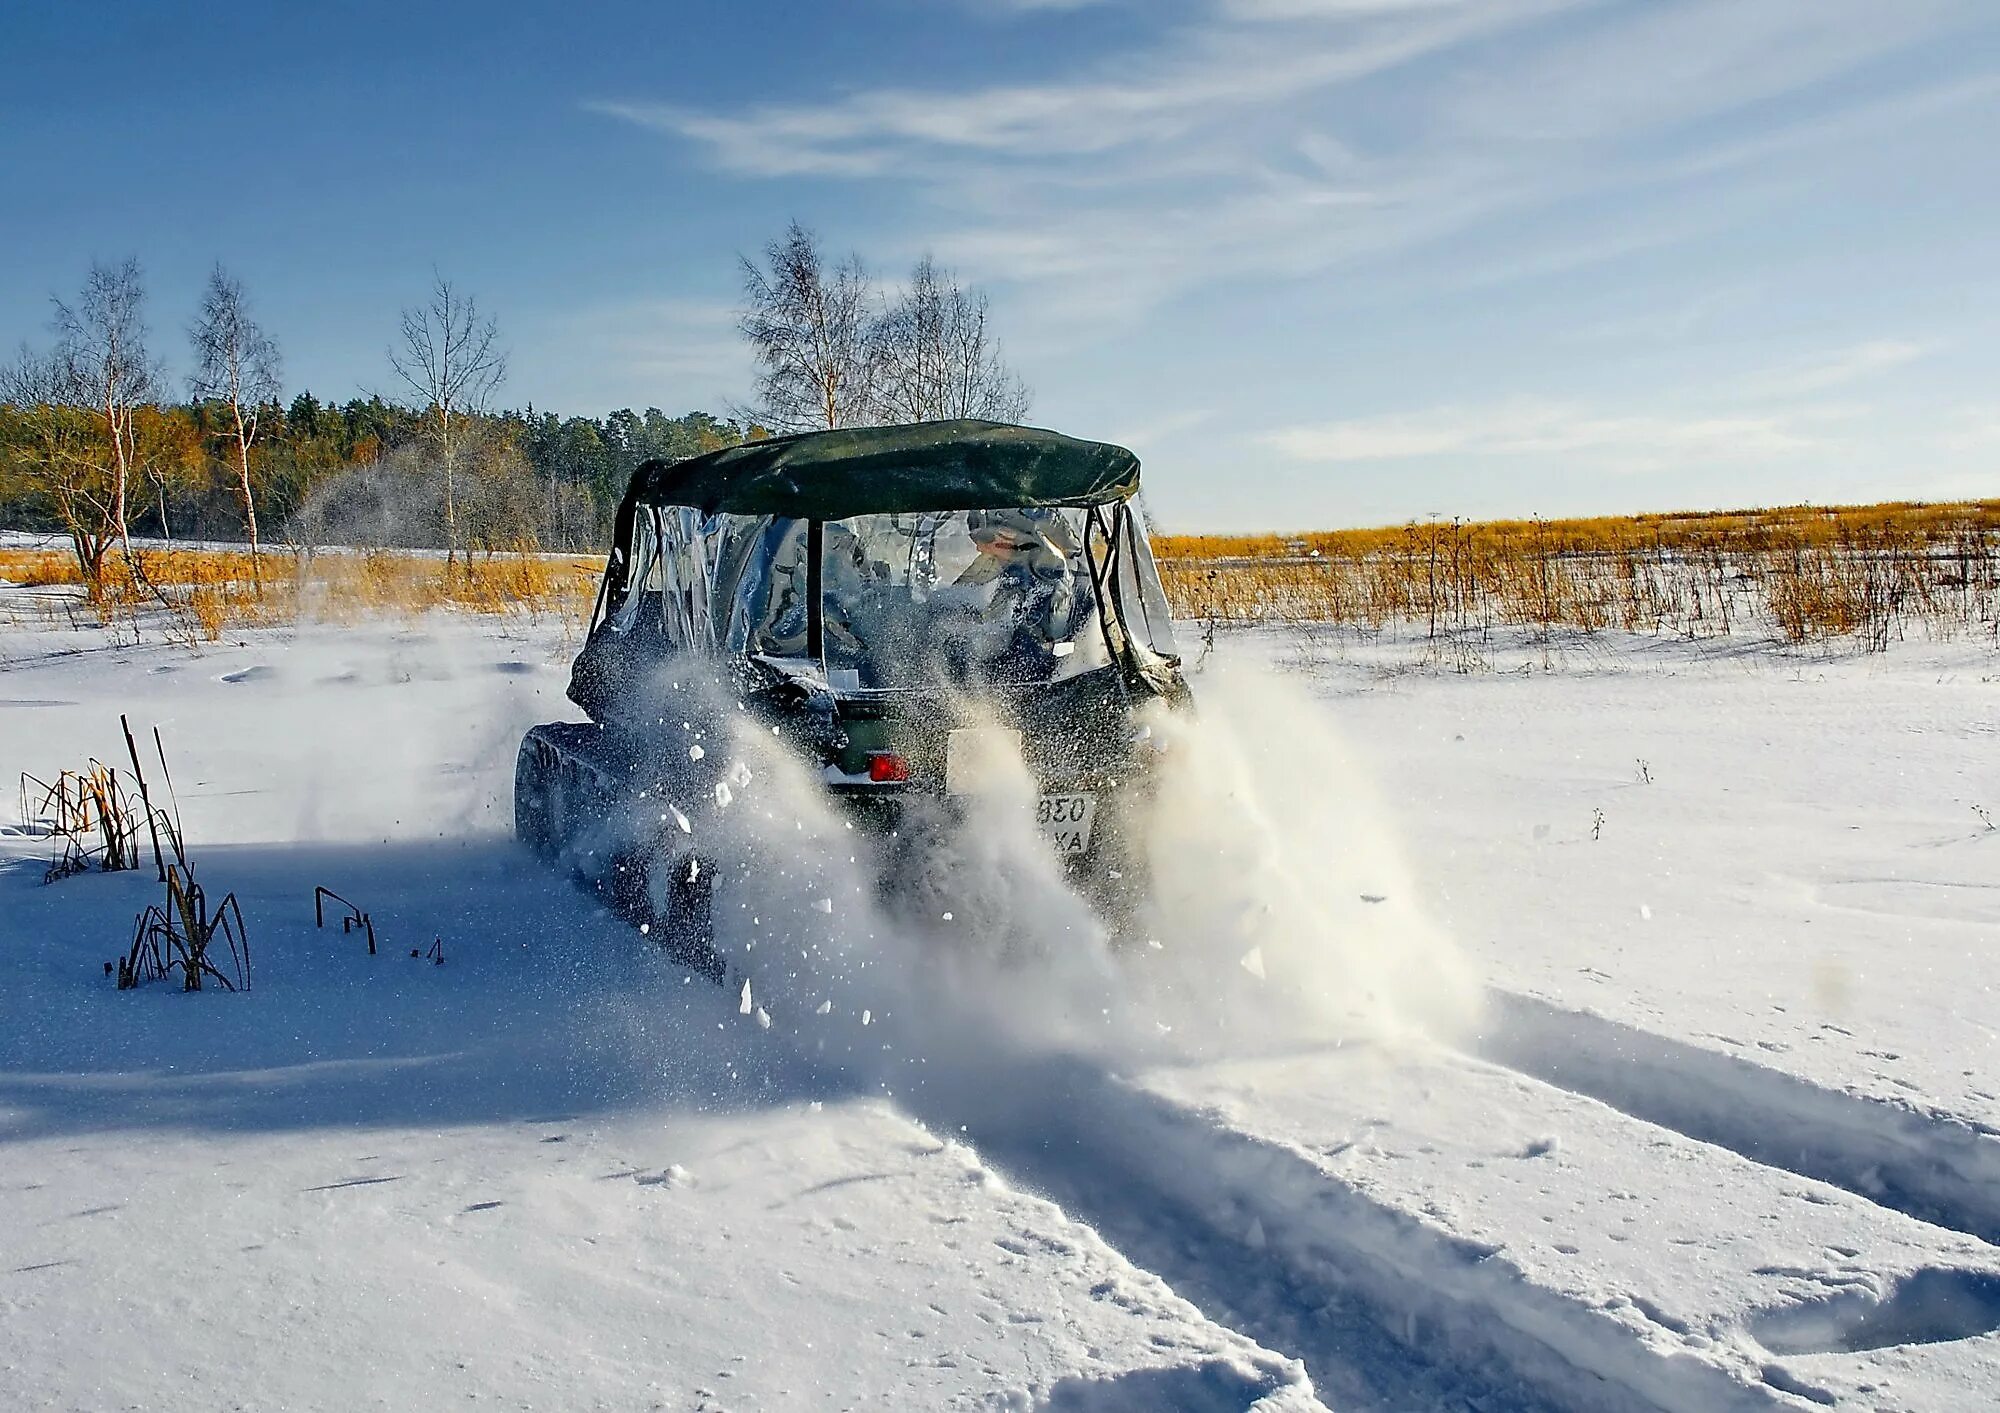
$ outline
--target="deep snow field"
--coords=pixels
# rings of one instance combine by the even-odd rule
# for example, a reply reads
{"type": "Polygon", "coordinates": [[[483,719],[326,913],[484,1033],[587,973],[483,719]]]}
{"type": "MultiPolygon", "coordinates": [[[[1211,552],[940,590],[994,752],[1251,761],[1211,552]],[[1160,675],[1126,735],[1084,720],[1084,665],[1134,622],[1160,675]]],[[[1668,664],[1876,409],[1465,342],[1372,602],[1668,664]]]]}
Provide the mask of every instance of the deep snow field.
{"type": "Polygon", "coordinates": [[[988,830],[960,862],[975,908],[917,929],[877,915],[833,822],[746,739],[738,817],[767,882],[730,896],[727,985],[693,979],[509,838],[512,752],[526,724],[568,716],[564,627],[459,617],[262,632],[200,652],[34,629],[0,614],[0,1406],[39,1409],[670,1409],[1492,1410],[1986,1409],[2000,1402],[2000,800],[2000,655],[1991,644],[1900,644],[1881,656],[1648,640],[1486,645],[1484,670],[1460,675],[1398,635],[1227,633],[1194,677],[1201,720],[1171,738],[1157,945],[1111,955],[1022,831],[988,830]],[[159,890],[152,869],[42,883],[50,846],[17,818],[14,779],[124,756],[117,715],[160,728],[201,881],[240,898],[254,947],[251,991],[116,990],[103,973],[159,890]],[[382,945],[313,924],[319,884],[369,910],[382,945]]]}

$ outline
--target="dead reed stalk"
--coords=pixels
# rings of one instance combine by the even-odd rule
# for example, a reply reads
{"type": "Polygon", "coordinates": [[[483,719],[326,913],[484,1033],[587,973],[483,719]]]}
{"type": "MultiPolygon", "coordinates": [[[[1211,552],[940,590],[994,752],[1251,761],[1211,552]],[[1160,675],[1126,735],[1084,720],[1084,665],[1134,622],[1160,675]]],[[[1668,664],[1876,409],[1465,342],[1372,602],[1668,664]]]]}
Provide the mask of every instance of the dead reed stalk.
{"type": "Polygon", "coordinates": [[[1937,638],[1972,633],[2000,640],[2000,500],[1944,505],[1908,504],[1522,522],[1429,521],[1400,527],[1295,536],[1163,536],[1154,544],[1163,579],[1178,615],[1206,622],[1320,622],[1377,629],[1391,622],[1419,625],[1430,641],[1458,640],[1504,626],[1531,628],[1544,641],[1557,630],[1595,633],[1607,629],[1702,638],[1754,630],[1795,644],[1855,636],[1873,651],[1914,630],[1937,638]]]}

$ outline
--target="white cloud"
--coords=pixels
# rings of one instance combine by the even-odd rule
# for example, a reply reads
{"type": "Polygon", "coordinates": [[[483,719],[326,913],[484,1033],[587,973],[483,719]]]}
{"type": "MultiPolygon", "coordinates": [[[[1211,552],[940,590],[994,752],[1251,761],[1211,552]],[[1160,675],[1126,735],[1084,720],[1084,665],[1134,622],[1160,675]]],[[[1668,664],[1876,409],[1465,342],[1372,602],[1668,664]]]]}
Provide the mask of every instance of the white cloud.
{"type": "Polygon", "coordinates": [[[1633,135],[1661,134],[1704,119],[1821,85],[1924,39],[1970,24],[1988,13],[1979,0],[1820,0],[1803,7],[1794,0],[1679,0],[1633,6],[1531,50],[1514,66],[1490,68],[1450,92],[1439,115],[1465,139],[1500,145],[1560,143],[1601,151],[1633,135]]]}
{"type": "Polygon", "coordinates": [[[1126,426],[1114,430],[1114,439],[1136,450],[1145,451],[1155,447],[1170,445],[1213,420],[1217,414],[1214,408],[1188,408],[1166,413],[1146,422],[1126,426]]]}
{"type": "MultiPolygon", "coordinates": [[[[725,169],[757,176],[937,173],[940,160],[991,154],[1039,164],[1136,146],[1152,148],[1245,110],[1270,111],[1297,97],[1365,77],[1500,26],[1516,17],[1577,0],[1496,0],[1476,13],[1431,13],[1421,21],[1351,26],[1338,43],[1298,43],[1293,35],[1262,28],[1201,27],[1142,57],[1066,79],[961,90],[885,87],[817,103],[761,106],[726,117],[667,104],[621,101],[591,102],[591,110],[695,140],[725,169]]],[[[1425,7],[1372,5],[1350,8],[1349,19],[1375,18],[1425,7]]]]}
{"type": "Polygon", "coordinates": [[[1800,454],[1816,444],[1796,416],[1752,416],[1709,411],[1681,415],[1635,412],[1610,413],[1567,402],[1510,401],[1480,406],[1437,408],[1415,413],[1360,418],[1280,428],[1258,438],[1263,445],[1294,461],[1325,463],[1375,462],[1446,456],[1480,457],[1565,456],[1585,454],[1620,470],[1644,470],[1697,458],[1734,459],[1800,454]]]}
{"type": "Polygon", "coordinates": [[[1816,113],[1803,118],[1774,123],[1739,138],[1710,144],[1671,165],[1671,174],[1678,177],[1696,177],[1786,157],[1803,149],[1850,146],[1874,133],[1919,120],[1944,110],[1982,102],[2000,91],[2000,74],[1987,73],[1863,100],[1834,114],[1816,113]]]}
{"type": "Polygon", "coordinates": [[[1343,19],[1361,16],[1464,7],[1470,0],[1223,0],[1219,8],[1224,15],[1234,18],[1261,21],[1325,19],[1343,19]]]}
{"type": "Polygon", "coordinates": [[[597,360],[587,377],[561,364],[541,371],[537,378],[553,405],[585,409],[697,406],[722,414],[750,383],[750,357],[736,329],[737,312],[726,304],[690,299],[644,299],[588,307],[567,316],[548,341],[560,347],[589,349],[597,360]],[[565,384],[573,376],[582,380],[574,389],[565,384]]]}
{"type": "Polygon", "coordinates": [[[1741,284],[1734,283],[1663,302],[1652,300],[1629,312],[1600,319],[1566,330],[1566,337],[1577,342],[1617,345],[1684,343],[1724,313],[1741,307],[1750,296],[1749,288],[1741,284]]]}
{"type": "Polygon", "coordinates": [[[1618,7],[1594,0],[1211,0],[1207,19],[1167,29],[1140,50],[1094,58],[1048,79],[967,87],[896,86],[716,112],[640,100],[594,103],[594,110],[692,142],[719,169],[756,178],[820,177],[890,183],[935,214],[910,243],[959,262],[973,279],[1018,282],[1035,317],[1055,328],[1109,315],[1135,315],[1181,291],[1242,277],[1297,276],[1411,247],[1590,193],[1617,197],[1597,223],[1552,238],[1495,242],[1453,277],[1471,284],[1563,270],[1582,257],[1620,259],[1760,216],[1755,202],[1705,201],[1665,221],[1630,195],[1643,187],[1688,181],[1702,151],[1730,149],[1737,164],[1761,161],[1740,128],[1679,140],[1715,115],[1810,96],[1750,128],[1784,130],[1774,154],[1835,137],[1858,110],[1888,124],[1922,111],[1921,93],[1888,105],[1831,87],[1862,65],[1984,14],[1984,0],[1815,0],[1658,0],[1618,7]],[[1390,99],[1343,97],[1357,85],[1393,70],[1413,76],[1390,99]],[[1416,68],[1476,42],[1488,44],[1476,66],[1416,68]]]}
{"type": "Polygon", "coordinates": [[[1872,376],[1901,367],[1932,352],[1928,345],[1903,340],[1885,339],[1861,343],[1801,361],[1750,379],[1743,389],[1751,398],[1782,399],[1799,397],[1864,380],[1872,376]]]}
{"type": "Polygon", "coordinates": [[[939,213],[936,226],[911,242],[960,263],[974,280],[1019,282],[1052,323],[1072,323],[1079,309],[1129,314],[1221,276],[1313,270],[1353,252],[1387,248],[1458,221],[1462,205],[1485,200],[1483,183],[1356,160],[1340,136],[1312,118],[1312,102],[1349,85],[1585,0],[1485,0],[1479,5],[1316,5],[1314,20],[1223,16],[1166,34],[1150,48],[1044,81],[945,90],[890,86],[806,103],[763,105],[721,114],[635,100],[593,103],[593,110],[691,141],[717,166],[738,175],[775,178],[806,176],[891,181],[939,213]]]}

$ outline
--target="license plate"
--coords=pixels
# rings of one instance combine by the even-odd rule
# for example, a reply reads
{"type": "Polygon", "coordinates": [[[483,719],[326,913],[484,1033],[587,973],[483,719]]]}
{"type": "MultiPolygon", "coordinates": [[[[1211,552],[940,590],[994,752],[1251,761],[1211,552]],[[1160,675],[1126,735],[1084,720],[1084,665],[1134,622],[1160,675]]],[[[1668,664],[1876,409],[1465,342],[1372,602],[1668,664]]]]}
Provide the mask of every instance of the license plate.
{"type": "Polygon", "coordinates": [[[1095,796],[1086,794],[1050,794],[1040,796],[1037,802],[1036,815],[1038,828],[1059,855],[1079,854],[1086,851],[1089,844],[1097,801],[1095,796]]]}

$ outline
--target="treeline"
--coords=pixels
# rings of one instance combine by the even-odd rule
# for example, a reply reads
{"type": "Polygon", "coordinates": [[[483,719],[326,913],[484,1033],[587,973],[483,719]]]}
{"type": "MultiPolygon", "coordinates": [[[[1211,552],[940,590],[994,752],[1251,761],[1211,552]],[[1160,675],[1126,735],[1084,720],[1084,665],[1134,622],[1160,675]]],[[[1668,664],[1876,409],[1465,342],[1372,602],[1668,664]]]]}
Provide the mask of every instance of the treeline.
{"type": "Polygon", "coordinates": [[[52,346],[26,347],[0,371],[0,528],[57,533],[68,539],[89,598],[99,605],[147,587],[132,536],[247,542],[256,583],[262,586],[261,548],[273,535],[290,543],[444,548],[448,568],[475,549],[591,549],[607,542],[614,508],[632,468],[649,457],[683,458],[764,434],[756,425],[697,412],[671,417],[655,407],[597,418],[491,407],[507,367],[494,322],[442,276],[425,303],[404,311],[388,364],[404,395],[324,402],[309,391],[285,394],[279,348],[254,317],[242,285],[218,266],[211,275],[188,335],[191,371],[178,388],[153,350],[139,266],[95,264],[74,299],[53,299],[52,346]]]}
{"type": "Polygon", "coordinates": [[[625,409],[599,419],[495,406],[508,366],[495,321],[441,274],[423,303],[404,309],[387,357],[392,392],[332,403],[286,388],[279,345],[256,318],[243,285],[218,265],[210,275],[187,335],[189,373],[170,380],[146,319],[146,291],[137,260],[93,265],[76,297],[53,299],[52,342],[0,366],[0,527],[65,535],[92,603],[148,588],[132,536],[247,542],[255,592],[263,594],[262,544],[273,535],[290,543],[445,549],[446,578],[469,552],[503,549],[583,550],[603,546],[630,470],[648,458],[680,459],[779,431],[961,417],[1019,421],[1031,395],[1001,357],[984,298],[925,257],[898,291],[881,288],[855,255],[829,263],[811,232],[796,224],[764,250],[764,265],[744,260],[740,329],[754,358],[756,409],[732,416],[625,409]]]}
{"type": "MultiPolygon", "coordinates": [[[[478,415],[471,420],[481,439],[519,454],[519,503],[530,512],[514,523],[488,526],[501,543],[527,538],[551,550],[593,549],[607,543],[612,512],[633,467],[649,458],[679,459],[739,443],[755,428],[699,411],[671,417],[658,408],[622,409],[604,417],[564,416],[531,408],[478,415]]],[[[306,391],[255,410],[263,423],[253,454],[252,490],[258,521],[283,540],[297,515],[339,485],[342,474],[394,459],[396,450],[422,444],[425,414],[374,395],[332,404],[306,391]]],[[[133,434],[141,483],[130,495],[129,530],[134,535],[184,540],[245,541],[245,520],[235,480],[227,403],[185,401],[139,408],[133,434]]],[[[33,459],[42,410],[0,403],[0,529],[62,534],[67,527],[33,459]]]]}

